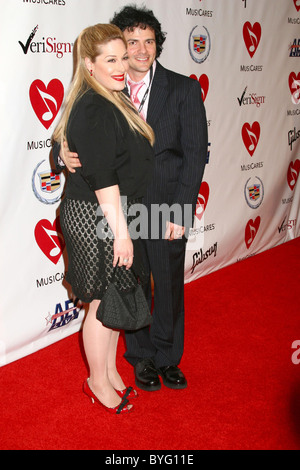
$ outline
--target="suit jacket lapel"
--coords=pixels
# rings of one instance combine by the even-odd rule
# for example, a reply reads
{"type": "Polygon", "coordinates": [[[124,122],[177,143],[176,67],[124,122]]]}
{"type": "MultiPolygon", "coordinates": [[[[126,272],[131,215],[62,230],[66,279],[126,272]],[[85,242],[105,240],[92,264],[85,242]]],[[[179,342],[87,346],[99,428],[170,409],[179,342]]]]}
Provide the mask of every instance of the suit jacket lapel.
{"type": "Polygon", "coordinates": [[[153,127],[159,117],[160,113],[164,107],[165,102],[169,92],[168,87],[168,82],[166,70],[157,61],[156,68],[150,93],[149,100],[147,116],[147,122],[153,127]]]}

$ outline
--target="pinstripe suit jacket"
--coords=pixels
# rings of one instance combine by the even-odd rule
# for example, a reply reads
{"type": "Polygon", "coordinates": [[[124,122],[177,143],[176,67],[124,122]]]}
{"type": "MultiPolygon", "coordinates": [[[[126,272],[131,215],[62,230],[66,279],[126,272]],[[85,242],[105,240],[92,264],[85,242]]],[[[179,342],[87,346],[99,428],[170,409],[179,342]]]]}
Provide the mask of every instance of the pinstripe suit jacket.
{"type": "MultiPolygon", "coordinates": [[[[201,94],[201,88],[199,82],[164,68],[158,61],[149,98],[147,121],[152,127],[155,133],[155,165],[154,174],[145,197],[145,203],[149,210],[151,204],[179,204],[184,215],[184,204],[191,205],[192,217],[195,212],[197,198],[203,175],[207,157],[207,148],[208,144],[206,115],[201,94]]],[[[185,220],[171,217],[171,220],[183,226],[185,220]]]]}

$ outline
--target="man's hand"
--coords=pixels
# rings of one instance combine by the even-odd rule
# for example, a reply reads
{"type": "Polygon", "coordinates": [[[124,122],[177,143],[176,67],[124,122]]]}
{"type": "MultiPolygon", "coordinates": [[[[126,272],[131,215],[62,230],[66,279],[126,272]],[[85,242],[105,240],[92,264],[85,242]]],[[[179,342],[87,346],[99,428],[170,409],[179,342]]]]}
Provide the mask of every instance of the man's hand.
{"type": "Polygon", "coordinates": [[[173,240],[182,238],[185,232],[185,227],[180,226],[171,222],[167,222],[165,237],[166,240],[173,240]]]}
{"type": "Polygon", "coordinates": [[[82,166],[79,159],[78,154],[74,152],[70,152],[68,145],[66,141],[64,141],[63,147],[60,151],[59,156],[63,161],[68,170],[72,173],[76,173],[76,168],[78,168],[82,166]]]}

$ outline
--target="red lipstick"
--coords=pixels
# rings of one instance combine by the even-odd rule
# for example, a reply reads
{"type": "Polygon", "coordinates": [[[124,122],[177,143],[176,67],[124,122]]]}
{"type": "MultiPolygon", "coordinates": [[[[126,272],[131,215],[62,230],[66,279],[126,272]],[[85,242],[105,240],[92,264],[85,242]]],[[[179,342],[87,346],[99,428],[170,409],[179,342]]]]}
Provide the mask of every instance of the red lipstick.
{"type": "Polygon", "coordinates": [[[111,77],[117,81],[124,81],[125,77],[125,75],[124,74],[120,75],[116,75],[111,77]]]}

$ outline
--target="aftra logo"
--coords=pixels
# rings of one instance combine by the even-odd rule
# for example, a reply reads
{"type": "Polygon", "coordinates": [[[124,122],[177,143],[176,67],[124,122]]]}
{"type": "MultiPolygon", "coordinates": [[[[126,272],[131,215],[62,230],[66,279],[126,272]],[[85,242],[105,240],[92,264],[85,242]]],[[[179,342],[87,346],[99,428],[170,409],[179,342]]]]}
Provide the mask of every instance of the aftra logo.
{"type": "Polygon", "coordinates": [[[64,309],[63,307],[63,303],[58,303],[55,308],[55,312],[52,316],[49,311],[47,317],[45,317],[47,327],[50,323],[51,325],[49,331],[57,329],[68,325],[71,321],[76,320],[79,316],[82,306],[77,298],[75,301],[69,299],[64,302],[64,309]]]}
{"type": "Polygon", "coordinates": [[[295,38],[293,41],[293,43],[290,43],[289,48],[290,52],[289,57],[295,58],[296,57],[300,57],[300,39],[295,38]]]}
{"type": "Polygon", "coordinates": [[[257,121],[253,122],[252,127],[248,122],[243,125],[241,133],[242,133],[242,138],[245,146],[247,150],[251,157],[252,157],[256,149],[260,136],[260,124],[257,121]]]}
{"type": "Polygon", "coordinates": [[[253,221],[251,218],[248,222],[245,229],[245,241],[247,249],[249,249],[253,242],[256,236],[260,226],[261,220],[261,218],[259,216],[253,221]]]}
{"type": "Polygon", "coordinates": [[[261,37],[261,25],[257,22],[253,24],[253,27],[250,22],[246,22],[243,27],[243,35],[245,44],[248,52],[251,58],[253,57],[256,51],[260,41],[261,37]]]}
{"type": "Polygon", "coordinates": [[[291,72],[289,76],[289,81],[288,79],[291,95],[291,99],[293,104],[298,105],[296,104],[300,104],[300,71],[297,76],[295,72],[291,72]]]}
{"type": "Polygon", "coordinates": [[[42,124],[48,130],[51,125],[56,117],[58,113],[62,103],[64,95],[64,88],[62,83],[58,79],[54,79],[49,82],[47,87],[41,80],[36,80],[31,84],[29,92],[30,99],[32,107],[35,113],[42,124]]]}
{"type": "Polygon", "coordinates": [[[195,214],[199,221],[201,220],[205,211],[208,201],[210,192],[208,183],[204,181],[201,185],[198,196],[195,214]]]}
{"type": "Polygon", "coordinates": [[[195,74],[193,74],[189,77],[199,82],[201,86],[202,98],[202,99],[204,103],[208,92],[209,86],[209,80],[207,75],[206,74],[202,74],[199,78],[199,80],[195,74]]]}
{"type": "Polygon", "coordinates": [[[65,246],[65,242],[62,233],[60,225],[59,216],[55,220],[53,224],[48,220],[44,219],[40,220],[36,225],[34,233],[36,241],[38,245],[41,250],[45,255],[52,263],[57,264],[63,252],[65,246]]]}
{"type": "Polygon", "coordinates": [[[291,190],[293,191],[295,187],[299,175],[300,167],[300,161],[298,158],[295,162],[291,162],[289,166],[287,174],[287,178],[288,184],[291,190]]]}

